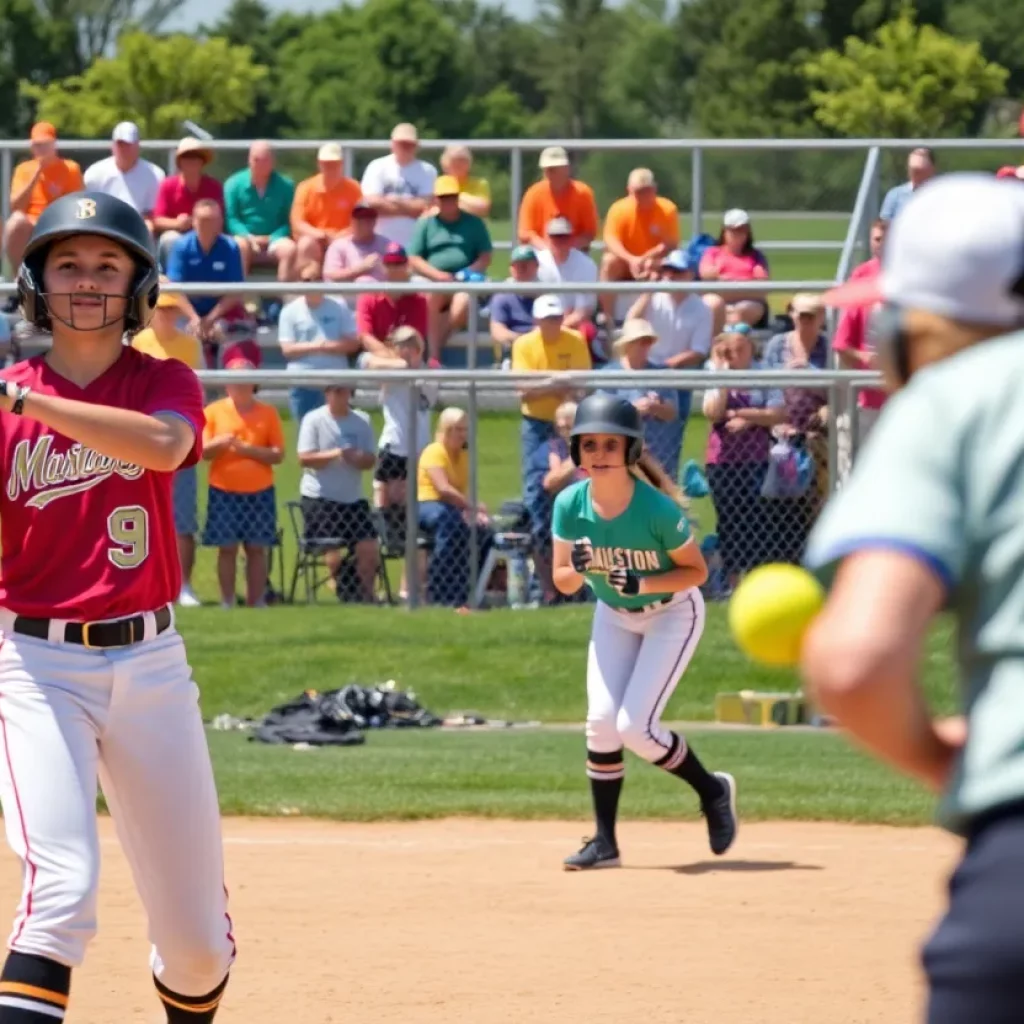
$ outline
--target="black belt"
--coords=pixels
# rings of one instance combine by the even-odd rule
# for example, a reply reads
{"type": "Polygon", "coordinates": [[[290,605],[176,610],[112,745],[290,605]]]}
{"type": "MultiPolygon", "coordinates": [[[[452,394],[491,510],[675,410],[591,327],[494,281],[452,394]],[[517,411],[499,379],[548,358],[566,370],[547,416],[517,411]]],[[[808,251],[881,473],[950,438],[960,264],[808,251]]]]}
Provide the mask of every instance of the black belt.
{"type": "Polygon", "coordinates": [[[674,594],[638,607],[626,607],[621,610],[634,614],[645,612],[657,607],[669,604],[673,600],[674,594]]]}
{"type": "MultiPolygon", "coordinates": [[[[64,632],[64,642],[78,644],[90,649],[108,649],[125,647],[143,641],[145,633],[145,617],[141,614],[124,619],[105,622],[82,623],[72,622],[66,624],[64,632]]],[[[13,625],[13,632],[49,641],[51,619],[17,616],[13,625]]],[[[155,612],[156,634],[164,632],[171,625],[172,617],[170,607],[166,605],[155,612]]]]}

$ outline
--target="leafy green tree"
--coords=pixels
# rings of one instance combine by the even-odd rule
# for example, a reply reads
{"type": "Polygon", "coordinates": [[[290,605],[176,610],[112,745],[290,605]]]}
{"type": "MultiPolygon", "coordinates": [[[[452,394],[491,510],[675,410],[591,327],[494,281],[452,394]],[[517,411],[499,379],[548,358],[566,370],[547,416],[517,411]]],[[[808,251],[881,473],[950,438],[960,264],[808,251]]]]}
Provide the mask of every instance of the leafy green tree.
{"type": "Polygon", "coordinates": [[[1024,4],[1011,0],[954,0],[950,7],[945,28],[959,39],[979,42],[984,57],[1008,69],[1007,89],[1010,94],[1020,97],[1024,89],[1024,4]]]}
{"type": "Polygon", "coordinates": [[[247,117],[253,110],[257,87],[266,74],[266,68],[253,62],[249,48],[230,45],[223,38],[200,41],[182,34],[157,39],[138,31],[120,37],[116,56],[98,59],[82,74],[40,86],[25,81],[21,91],[38,103],[37,116],[57,123],[64,134],[91,137],[106,135],[119,120],[134,120],[148,137],[172,137],[181,134],[181,122],[187,118],[213,128],[247,117]]]}
{"type": "Polygon", "coordinates": [[[964,132],[1005,89],[1008,70],[985,59],[977,43],[963,42],[929,25],[919,26],[909,8],[905,8],[898,18],[880,27],[869,40],[849,37],[842,52],[829,50],[806,62],[803,72],[812,85],[811,96],[816,120],[827,129],[848,136],[917,137],[948,136],[964,132]]]}

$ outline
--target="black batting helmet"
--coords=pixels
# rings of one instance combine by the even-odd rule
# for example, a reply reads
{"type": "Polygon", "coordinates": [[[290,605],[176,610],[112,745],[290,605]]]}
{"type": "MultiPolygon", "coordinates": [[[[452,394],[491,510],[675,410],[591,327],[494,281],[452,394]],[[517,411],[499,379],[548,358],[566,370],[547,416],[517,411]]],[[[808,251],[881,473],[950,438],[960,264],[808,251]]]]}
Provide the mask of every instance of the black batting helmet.
{"type": "Polygon", "coordinates": [[[638,411],[629,401],[606,393],[599,392],[586,397],[578,405],[570,438],[570,453],[574,464],[580,466],[580,436],[586,434],[607,434],[620,435],[629,439],[626,449],[626,465],[634,465],[639,459],[643,450],[643,433],[641,419],[638,411]]]}
{"type": "MultiPolygon", "coordinates": [[[[125,331],[132,334],[145,327],[151,317],[159,291],[159,270],[149,230],[142,217],[131,205],[108,194],[97,192],[78,192],[61,197],[48,206],[40,215],[27,245],[17,279],[18,295],[24,318],[39,329],[48,330],[52,327],[51,311],[44,288],[43,271],[47,253],[52,245],[62,239],[78,235],[96,235],[115,241],[129,252],[136,266],[124,313],[125,331]]],[[[117,321],[104,318],[106,327],[117,321]]]]}

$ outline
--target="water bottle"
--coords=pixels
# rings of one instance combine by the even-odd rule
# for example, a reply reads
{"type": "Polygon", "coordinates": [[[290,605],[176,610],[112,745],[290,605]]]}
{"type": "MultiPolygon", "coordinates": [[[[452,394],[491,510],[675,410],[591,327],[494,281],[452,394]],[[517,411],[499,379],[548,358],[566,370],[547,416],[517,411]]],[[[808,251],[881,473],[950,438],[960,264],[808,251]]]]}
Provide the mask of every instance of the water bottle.
{"type": "Polygon", "coordinates": [[[509,606],[515,609],[520,609],[524,607],[526,598],[526,566],[525,559],[521,553],[515,552],[509,562],[507,589],[509,606]]]}

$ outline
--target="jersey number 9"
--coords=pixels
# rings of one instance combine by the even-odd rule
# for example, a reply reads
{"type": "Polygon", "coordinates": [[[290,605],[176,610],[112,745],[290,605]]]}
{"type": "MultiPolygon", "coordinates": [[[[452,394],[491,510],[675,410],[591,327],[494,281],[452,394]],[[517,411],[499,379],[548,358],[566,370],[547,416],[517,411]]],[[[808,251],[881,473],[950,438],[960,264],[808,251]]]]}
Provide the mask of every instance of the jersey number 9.
{"type": "Polygon", "coordinates": [[[146,510],[139,506],[124,506],[115,509],[107,519],[108,536],[114,545],[107,550],[108,557],[115,566],[121,569],[132,569],[138,567],[148,556],[148,515],[146,510]]]}

